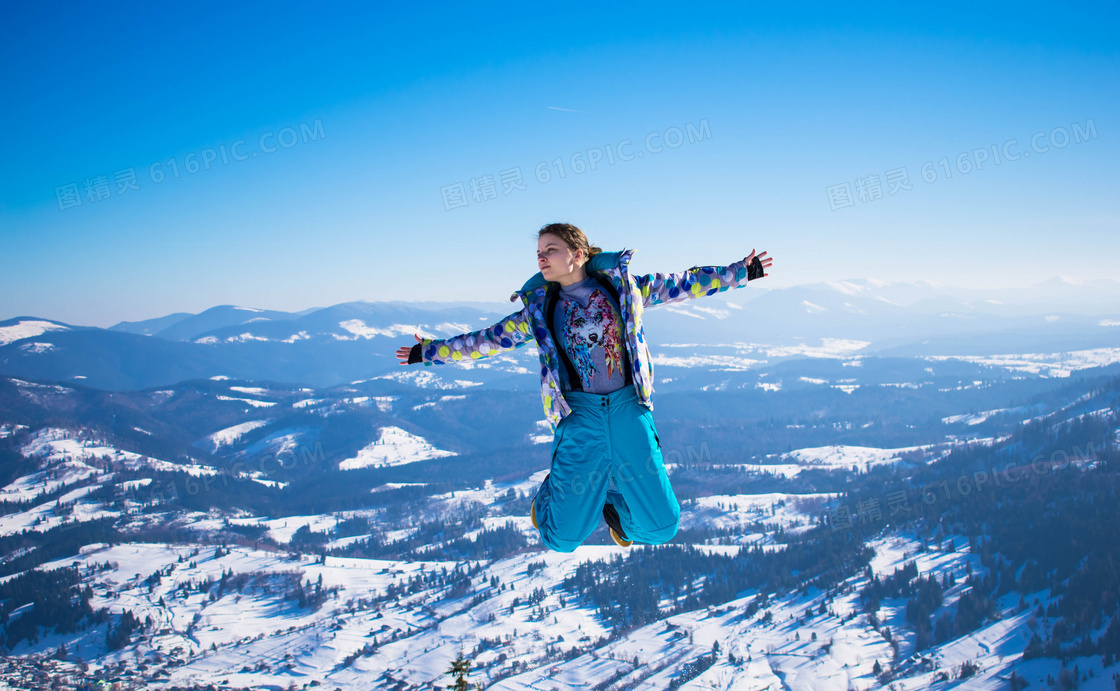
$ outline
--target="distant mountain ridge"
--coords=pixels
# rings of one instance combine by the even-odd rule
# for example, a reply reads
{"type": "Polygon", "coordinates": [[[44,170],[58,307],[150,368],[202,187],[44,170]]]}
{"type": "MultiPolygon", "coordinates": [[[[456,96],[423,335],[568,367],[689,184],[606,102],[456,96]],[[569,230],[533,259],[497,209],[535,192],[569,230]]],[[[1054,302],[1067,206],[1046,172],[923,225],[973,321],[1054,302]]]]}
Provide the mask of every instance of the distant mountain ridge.
{"type": "MultiPolygon", "coordinates": [[[[295,312],[220,305],[197,314],[177,313],[102,329],[25,315],[0,322],[0,374],[43,380],[80,382],[92,387],[117,390],[145,388],[198,377],[227,376],[244,379],[284,381],[319,387],[384,375],[423,374],[447,381],[468,380],[473,384],[532,382],[525,374],[539,368],[534,346],[453,367],[402,369],[394,354],[400,346],[414,343],[413,333],[441,338],[483,328],[522,308],[520,302],[387,302],[355,301],[295,312]]],[[[1057,278],[1024,289],[976,290],[933,285],[927,282],[887,283],[869,278],[771,289],[754,283],[737,291],[647,309],[643,316],[654,355],[690,357],[703,350],[726,360],[744,357],[739,351],[713,353],[711,347],[745,345],[800,349],[844,341],[850,353],[904,355],[983,355],[1084,350],[1114,347],[1120,340],[1120,281],[1075,281],[1057,278]],[[694,344],[693,352],[664,349],[678,344],[694,344]]]]}
{"type": "Polygon", "coordinates": [[[311,308],[297,312],[289,312],[224,305],[213,307],[198,314],[180,313],[137,322],[121,322],[108,328],[110,330],[152,335],[171,340],[191,341],[213,335],[213,332],[233,329],[255,323],[254,329],[265,327],[259,322],[271,322],[297,328],[313,325],[317,328],[337,326],[332,320],[336,315],[345,318],[373,317],[378,321],[413,318],[417,309],[426,312],[449,312],[449,319],[457,318],[456,310],[469,309],[503,308],[502,303],[438,302],[387,302],[353,301],[322,308],[311,308]]]}

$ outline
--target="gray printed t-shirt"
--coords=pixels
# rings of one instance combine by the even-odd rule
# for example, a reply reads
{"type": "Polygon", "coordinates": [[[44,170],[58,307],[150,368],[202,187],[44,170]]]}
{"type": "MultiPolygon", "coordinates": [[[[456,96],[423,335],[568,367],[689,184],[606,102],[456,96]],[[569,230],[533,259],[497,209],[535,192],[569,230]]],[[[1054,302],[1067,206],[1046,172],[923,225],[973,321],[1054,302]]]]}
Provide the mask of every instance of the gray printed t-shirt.
{"type": "MultiPolygon", "coordinates": [[[[553,317],[552,327],[559,346],[566,353],[582,384],[582,391],[603,394],[618,390],[627,385],[630,365],[624,341],[624,328],[618,304],[593,277],[587,276],[584,280],[569,286],[561,286],[553,317]]],[[[573,389],[562,357],[559,366],[562,392],[573,389]]]]}

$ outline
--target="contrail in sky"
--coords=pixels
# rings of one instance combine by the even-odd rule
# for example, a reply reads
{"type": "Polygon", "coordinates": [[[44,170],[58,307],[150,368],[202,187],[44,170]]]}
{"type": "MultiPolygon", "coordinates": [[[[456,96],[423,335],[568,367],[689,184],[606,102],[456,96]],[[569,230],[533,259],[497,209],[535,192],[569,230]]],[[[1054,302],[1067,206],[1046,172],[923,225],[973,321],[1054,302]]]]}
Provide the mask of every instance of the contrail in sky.
{"type": "Polygon", "coordinates": [[[565,111],[570,112],[576,112],[581,113],[585,111],[582,111],[576,110],[556,107],[550,106],[546,107],[550,109],[565,111]]]}

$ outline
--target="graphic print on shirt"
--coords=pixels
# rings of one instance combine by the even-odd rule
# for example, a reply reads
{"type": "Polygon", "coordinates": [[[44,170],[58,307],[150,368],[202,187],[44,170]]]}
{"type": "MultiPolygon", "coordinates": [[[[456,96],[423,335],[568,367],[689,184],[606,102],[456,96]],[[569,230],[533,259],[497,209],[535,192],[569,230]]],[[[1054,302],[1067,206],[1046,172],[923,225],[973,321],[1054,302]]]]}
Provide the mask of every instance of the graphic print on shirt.
{"type": "Polygon", "coordinates": [[[597,290],[592,293],[587,308],[583,308],[575,299],[567,301],[565,328],[568,339],[568,349],[574,356],[574,363],[581,381],[586,385],[595,371],[592,350],[603,347],[608,379],[615,372],[621,371],[623,352],[622,336],[618,324],[618,319],[612,305],[604,294],[597,290]]]}

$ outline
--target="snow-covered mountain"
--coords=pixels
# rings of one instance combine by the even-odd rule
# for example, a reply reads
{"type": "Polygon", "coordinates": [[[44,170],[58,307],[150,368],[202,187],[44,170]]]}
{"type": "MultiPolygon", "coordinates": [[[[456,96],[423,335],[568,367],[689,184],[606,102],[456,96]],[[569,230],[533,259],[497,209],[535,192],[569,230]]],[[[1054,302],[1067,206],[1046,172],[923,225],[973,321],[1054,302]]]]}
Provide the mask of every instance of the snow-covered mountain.
{"type": "Polygon", "coordinates": [[[488,394],[473,387],[451,395],[384,379],[321,390],[218,378],[126,394],[0,378],[0,469],[8,476],[0,494],[0,604],[4,614],[5,676],[48,674],[62,683],[104,679],[154,688],[428,688],[451,685],[447,671],[460,652],[471,661],[469,679],[492,689],[623,688],[999,688],[1020,677],[1035,687],[1069,682],[1074,669],[1086,689],[1109,684],[1108,614],[1089,631],[1099,650],[1067,637],[1076,598],[1097,596],[1096,556],[1108,545],[1091,532],[1113,519],[1120,422],[1117,378],[1065,378],[991,379],[971,387],[868,387],[832,392],[846,403],[830,406],[824,388],[759,390],[770,404],[746,417],[721,421],[728,399],[721,391],[667,393],[659,417],[666,464],[683,507],[680,532],[668,546],[619,549],[600,532],[571,554],[545,552],[527,518],[527,504],[547,471],[547,446],[537,443],[535,413],[511,435],[509,414],[472,438],[459,426],[488,394]],[[1079,525],[1083,541],[1026,540],[1013,537],[1079,525]],[[1024,511],[1040,492],[1046,515],[1024,511]],[[861,396],[876,399],[877,415],[864,412],[861,396]],[[67,597],[48,607],[50,587],[67,597]],[[488,438],[509,435],[504,449],[488,438]],[[1046,652],[1051,640],[1068,653],[1046,652]]]}
{"type": "MultiPolygon", "coordinates": [[[[460,651],[471,663],[469,679],[495,689],[1024,688],[1064,687],[1111,688],[1120,641],[1114,565],[1120,433],[1120,354],[1111,317],[1001,312],[925,284],[842,283],[763,292],[736,306],[731,294],[646,311],[656,371],[655,413],[664,461],[683,509],[679,533],[667,546],[618,549],[601,527],[571,555],[546,552],[528,519],[528,505],[548,470],[552,437],[543,421],[532,346],[457,367],[372,366],[418,331],[452,335],[505,315],[476,305],[349,303],[299,314],[263,313],[228,307],[108,330],[23,317],[0,324],[0,362],[53,376],[0,375],[0,678],[119,682],[153,688],[427,688],[451,686],[447,671],[460,651]],[[925,336],[898,335],[906,323],[925,336]]],[[[1063,281],[1053,293],[1079,294],[1063,281]]]]}
{"type": "MultiPolygon", "coordinates": [[[[359,301],[289,313],[225,305],[194,315],[180,313],[141,322],[122,323],[108,329],[79,327],[33,317],[18,317],[0,323],[0,373],[23,378],[79,382],[96,388],[123,390],[165,385],[190,378],[221,376],[322,387],[403,372],[394,354],[398,347],[414,343],[413,333],[439,338],[484,328],[520,308],[520,303],[397,303],[359,301]]],[[[832,344],[860,344],[859,354],[947,356],[971,357],[1102,349],[1120,344],[1120,282],[1051,279],[1022,290],[969,290],[926,283],[887,283],[863,279],[771,289],[754,284],[698,300],[659,306],[644,312],[648,338],[657,357],[678,357],[663,347],[672,344],[701,344],[695,356],[711,345],[826,349],[832,344]]],[[[457,366],[456,375],[472,370],[467,380],[506,387],[532,384],[526,375],[539,367],[533,347],[457,366]]],[[[765,363],[750,353],[706,351],[709,357],[735,358],[746,368],[765,363]]],[[[446,381],[452,373],[423,368],[438,380],[446,381]]]]}

